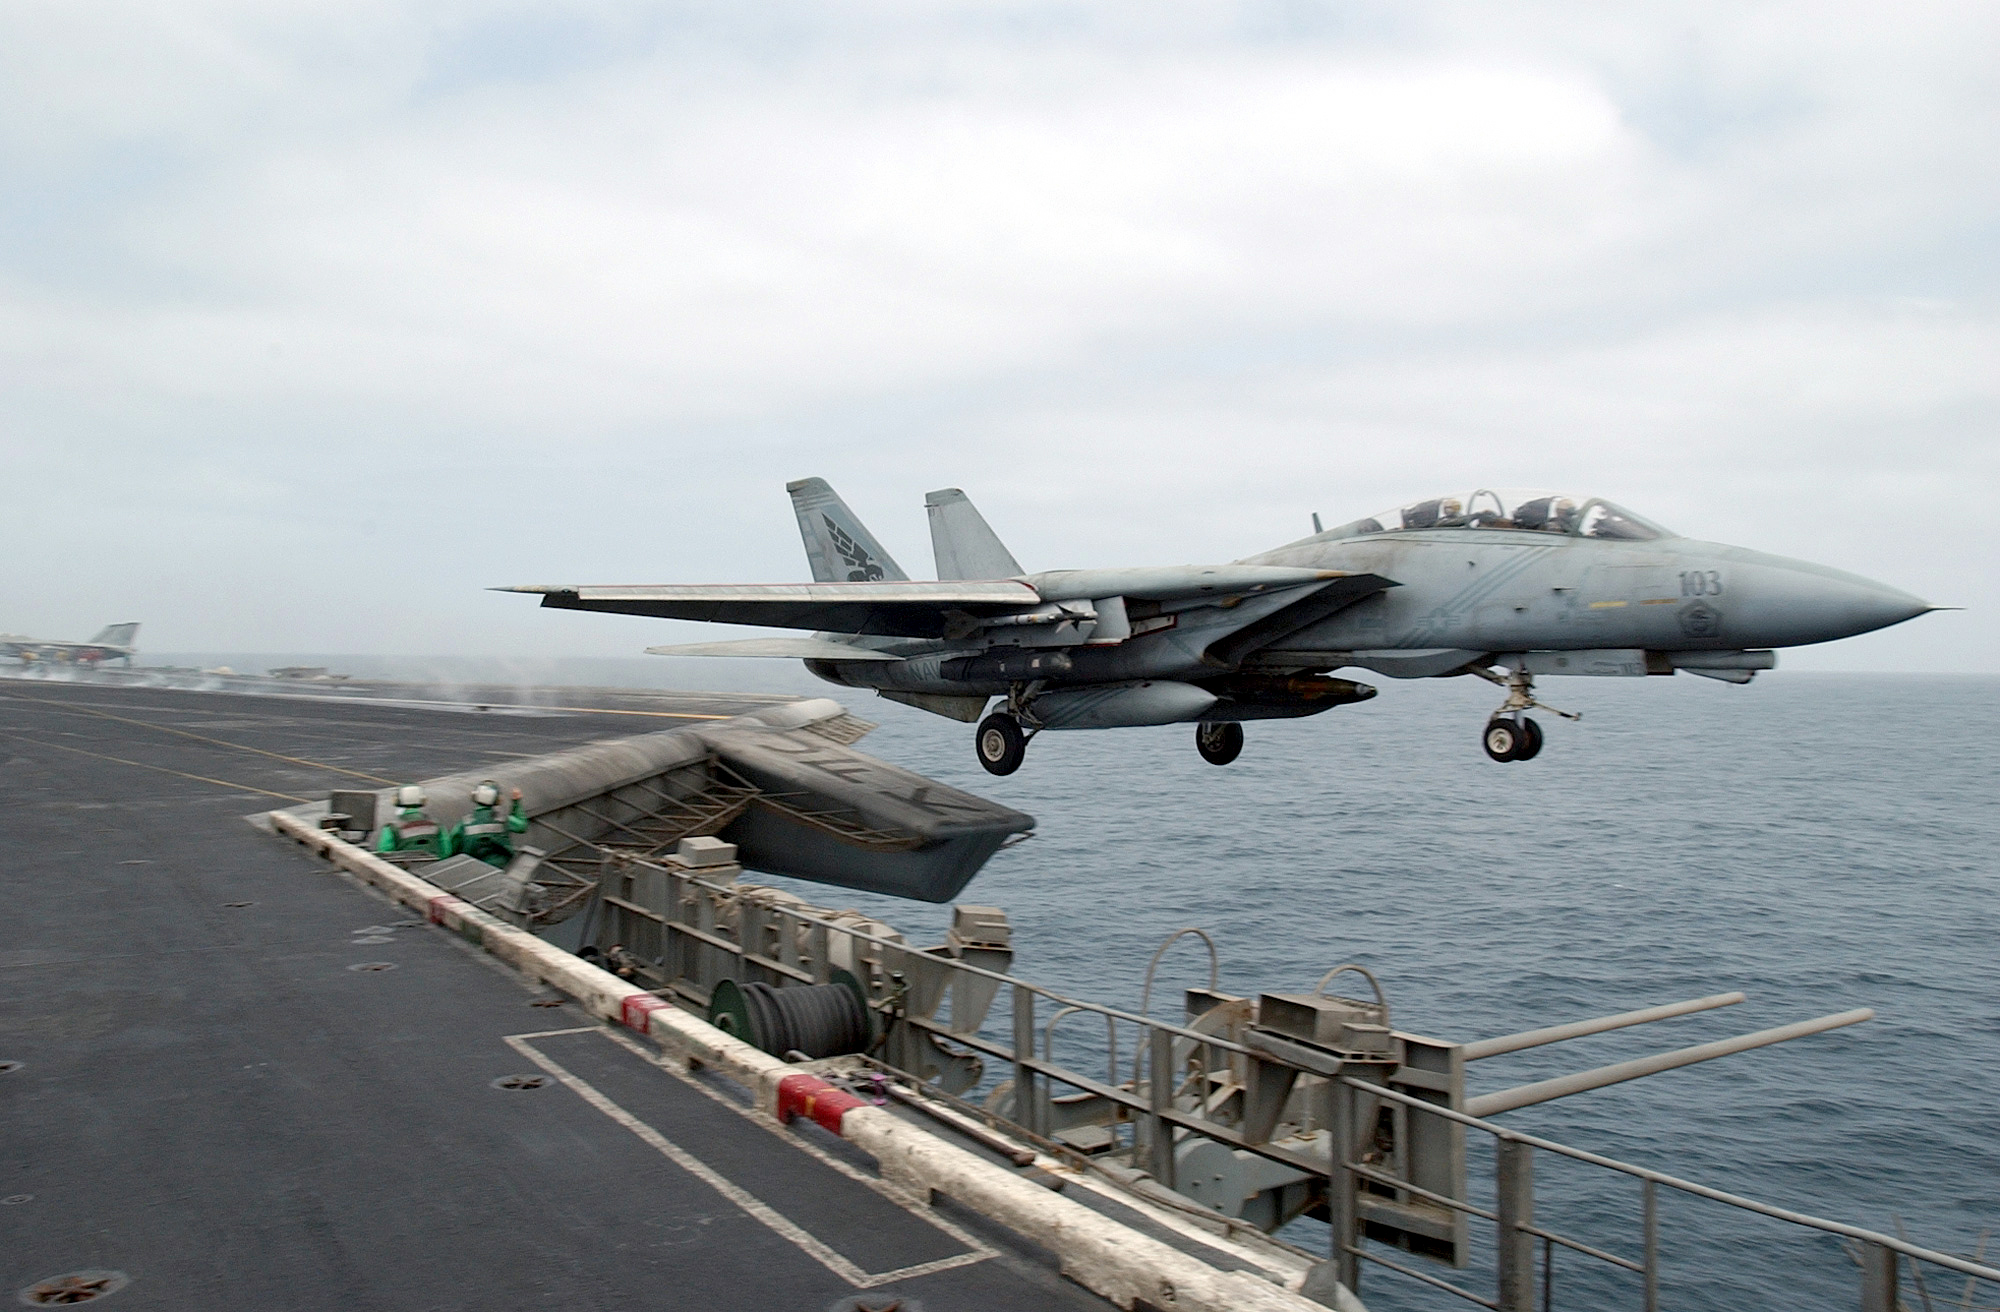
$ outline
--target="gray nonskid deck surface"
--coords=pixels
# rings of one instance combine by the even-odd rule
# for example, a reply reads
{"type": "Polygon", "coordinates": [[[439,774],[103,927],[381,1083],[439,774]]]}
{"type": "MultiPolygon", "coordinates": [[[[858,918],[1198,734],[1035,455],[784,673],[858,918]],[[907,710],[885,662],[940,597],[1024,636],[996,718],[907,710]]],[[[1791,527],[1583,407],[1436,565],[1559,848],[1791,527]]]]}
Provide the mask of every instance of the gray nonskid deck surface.
{"type": "Polygon", "coordinates": [[[0,1208],[0,1296],[65,1271],[112,1268],[132,1275],[119,1306],[242,1308],[824,1308],[858,1291],[823,1259],[732,1196],[749,1197],[870,1275],[991,1250],[993,1256],[884,1287],[939,1309],[1108,1307],[1002,1236],[937,1221],[840,1173],[777,1134],[594,1033],[525,1040],[624,1112],[622,1120],[562,1083],[509,1092],[492,1080],[543,1071],[507,1038],[588,1024],[571,1009],[531,1007],[532,993],[488,960],[240,819],[271,800],[161,770],[309,796],[343,781],[303,766],[69,711],[93,708],[325,764],[415,778],[497,753],[545,750],[634,728],[624,717],[491,720],[437,712],[130,690],[40,688],[0,700],[0,861],[9,930],[0,942],[0,1059],[24,1063],[0,1079],[0,1198],[23,1199],[0,1208]],[[633,1122],[684,1150],[731,1187],[721,1190],[648,1144],[633,1122]]]}

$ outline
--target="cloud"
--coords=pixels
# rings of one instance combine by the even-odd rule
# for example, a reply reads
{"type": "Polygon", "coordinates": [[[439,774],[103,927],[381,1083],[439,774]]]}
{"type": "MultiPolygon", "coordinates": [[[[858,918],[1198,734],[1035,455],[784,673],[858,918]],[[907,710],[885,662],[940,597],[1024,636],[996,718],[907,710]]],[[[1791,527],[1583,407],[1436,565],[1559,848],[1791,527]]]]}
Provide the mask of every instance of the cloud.
{"type": "Polygon", "coordinates": [[[151,603],[184,616],[188,646],[520,649],[557,641],[612,653],[663,638],[641,625],[566,629],[472,588],[518,576],[788,577],[799,568],[778,483],[808,472],[833,477],[896,551],[925,559],[918,493],[958,483],[1041,564],[1243,553],[1311,510],[1357,513],[1442,483],[1542,482],[1612,491],[1676,526],[1969,593],[1994,552],[1931,507],[1991,470],[1996,95],[1981,58],[1997,20],[1980,7],[1767,7],[982,5],[409,7],[140,6],[118,16],[30,3],[0,19],[0,359],[0,448],[26,477],[0,496],[26,556],[0,603],[41,617],[129,595],[142,554],[151,603]],[[478,578],[441,575],[435,596],[330,618],[236,599],[314,571],[383,578],[407,559],[458,559],[480,542],[478,578]],[[1862,531],[1887,521],[1902,530],[1887,548],[1862,531]],[[70,525],[109,518],[80,548],[70,525]]]}

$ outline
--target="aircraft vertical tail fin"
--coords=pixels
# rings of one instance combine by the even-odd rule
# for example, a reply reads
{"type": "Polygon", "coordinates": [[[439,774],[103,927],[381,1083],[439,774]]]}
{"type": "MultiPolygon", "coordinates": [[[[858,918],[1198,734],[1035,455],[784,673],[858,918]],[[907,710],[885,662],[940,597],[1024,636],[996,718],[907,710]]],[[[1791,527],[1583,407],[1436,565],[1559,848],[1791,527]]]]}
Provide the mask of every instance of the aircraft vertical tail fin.
{"type": "Polygon", "coordinates": [[[811,478],[787,483],[815,582],[856,582],[909,579],[907,575],[823,479],[811,478]]]}
{"type": "Polygon", "coordinates": [[[114,624],[107,626],[88,641],[93,644],[118,647],[130,647],[134,644],[140,624],[136,622],[114,624]]]}
{"type": "Polygon", "coordinates": [[[1012,578],[1024,571],[963,492],[955,487],[927,493],[926,501],[939,580],[984,580],[1012,578]]]}

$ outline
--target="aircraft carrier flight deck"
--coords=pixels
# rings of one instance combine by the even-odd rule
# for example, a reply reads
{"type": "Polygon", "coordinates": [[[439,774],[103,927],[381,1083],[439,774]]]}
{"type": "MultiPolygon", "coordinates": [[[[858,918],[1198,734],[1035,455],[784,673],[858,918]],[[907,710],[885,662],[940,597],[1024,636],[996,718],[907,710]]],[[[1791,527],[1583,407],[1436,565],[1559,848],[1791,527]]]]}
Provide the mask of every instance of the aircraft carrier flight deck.
{"type": "MultiPolygon", "coordinates": [[[[8,935],[0,957],[0,1093],[13,1134],[0,1182],[0,1273],[16,1291],[62,1273],[105,1273],[120,1306],[211,1309],[828,1308],[860,1293],[813,1246],[873,1276],[911,1273],[890,1282],[909,1307],[1000,1309],[1108,1307],[1009,1234],[945,1203],[932,1215],[892,1200],[747,1116],[719,1086],[699,1088],[592,1032],[593,1020],[290,845],[253,832],[242,817],[372,775],[415,778],[511,760],[632,730],[639,711],[649,727],[770,705],[772,699],[632,695],[613,708],[528,716],[23,680],[0,682],[0,750],[6,765],[8,935]],[[601,1105],[545,1079],[508,1036],[584,1029],[534,1042],[601,1095],[601,1105]],[[648,1143],[660,1137],[696,1158],[711,1180],[648,1143]]],[[[833,1157],[844,1145],[824,1134],[815,1151],[833,1157]]]]}

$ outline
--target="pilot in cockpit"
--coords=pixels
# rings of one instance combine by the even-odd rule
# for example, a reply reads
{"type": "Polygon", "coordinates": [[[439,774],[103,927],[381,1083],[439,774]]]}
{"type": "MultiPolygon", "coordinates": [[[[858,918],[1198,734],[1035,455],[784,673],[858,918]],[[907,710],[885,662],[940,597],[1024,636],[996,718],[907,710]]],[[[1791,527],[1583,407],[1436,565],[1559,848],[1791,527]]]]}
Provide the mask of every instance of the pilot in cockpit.
{"type": "Polygon", "coordinates": [[[1449,525],[1461,515],[1462,505],[1456,497],[1443,497],[1415,504],[1401,511],[1402,528],[1406,530],[1417,530],[1449,525]]]}
{"type": "Polygon", "coordinates": [[[1568,533],[1572,530],[1576,509],[1575,503],[1567,497],[1549,496],[1522,503],[1516,507],[1513,516],[1513,526],[1518,529],[1560,533],[1568,533]]]}

